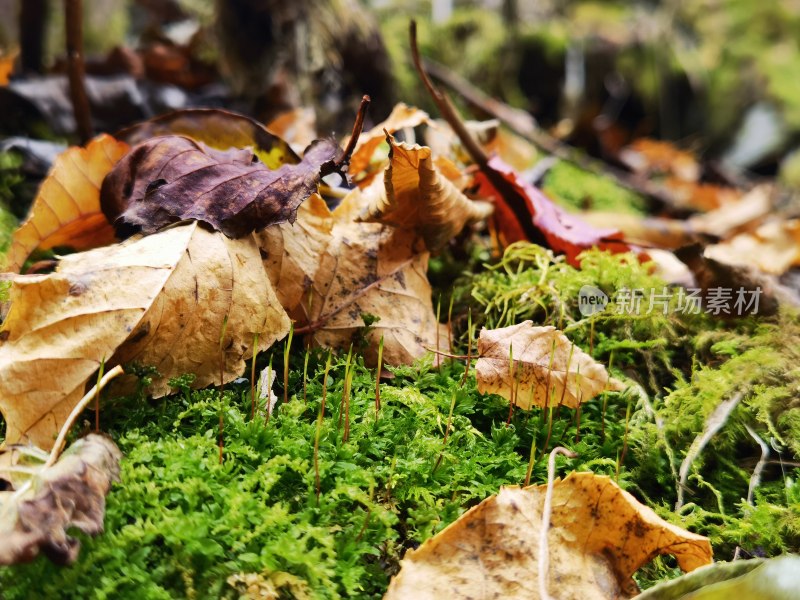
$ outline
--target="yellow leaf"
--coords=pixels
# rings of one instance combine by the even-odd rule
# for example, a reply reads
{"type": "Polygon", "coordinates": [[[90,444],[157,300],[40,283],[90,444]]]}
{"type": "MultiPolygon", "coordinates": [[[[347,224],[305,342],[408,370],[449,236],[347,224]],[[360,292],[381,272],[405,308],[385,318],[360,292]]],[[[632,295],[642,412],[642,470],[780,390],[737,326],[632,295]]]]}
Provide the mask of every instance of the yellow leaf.
{"type": "Polygon", "coordinates": [[[391,135],[386,138],[390,146],[390,163],[385,172],[383,182],[376,181],[364,191],[366,205],[358,220],[378,222],[417,232],[423,239],[428,250],[434,252],[440,249],[459,233],[467,224],[484,219],[492,214],[493,206],[489,203],[472,201],[461,193],[449,180],[441,175],[431,159],[431,148],[396,142],[391,135]]]}
{"type": "MultiPolygon", "coordinates": [[[[688,532],[666,522],[607,477],[586,473],[573,473],[553,486],[552,511],[548,532],[549,562],[547,577],[549,595],[560,600],[606,600],[633,597],[639,592],[631,575],[658,554],[673,554],[684,571],[691,571],[712,561],[711,547],[707,538],[688,532]]],[[[502,488],[500,493],[485,500],[417,549],[408,551],[401,563],[400,572],[392,581],[383,600],[474,599],[540,600],[537,582],[539,573],[538,542],[542,526],[546,485],[524,488],[502,488]]]]}
{"type": "Polygon", "coordinates": [[[289,320],[274,294],[262,266],[257,245],[251,236],[233,240],[190,222],[144,238],[132,238],[121,244],[63,257],[57,271],[48,275],[12,276],[11,308],[0,332],[0,409],[7,423],[6,443],[28,442],[49,449],[64,420],[83,393],[86,383],[104,360],[109,364],[132,361],[155,366],[161,375],[154,380],[151,392],[156,397],[169,393],[168,379],[189,372],[196,374],[194,385],[200,387],[220,382],[220,338],[225,320],[223,380],[230,381],[243,371],[256,332],[263,350],[288,332],[289,320]]]}
{"type": "Polygon", "coordinates": [[[520,324],[500,329],[481,330],[478,345],[480,358],[476,365],[476,374],[479,391],[483,393],[496,393],[511,401],[513,397],[516,405],[525,410],[533,406],[545,407],[562,404],[573,409],[605,390],[621,390],[624,386],[618,381],[609,377],[606,369],[578,347],[573,345],[565,335],[554,327],[534,327],[530,320],[520,324]],[[513,368],[510,360],[513,351],[513,368]]]}
{"type": "Polygon", "coordinates": [[[52,169],[42,184],[27,220],[14,232],[8,255],[7,270],[18,273],[30,253],[37,249],[48,249],[60,246],[69,246],[79,251],[105,245],[115,241],[114,231],[100,210],[100,187],[105,177],[128,150],[128,145],[107,135],[101,135],[90,142],[85,148],[77,147],[70,148],[57,158],[52,169]]]}

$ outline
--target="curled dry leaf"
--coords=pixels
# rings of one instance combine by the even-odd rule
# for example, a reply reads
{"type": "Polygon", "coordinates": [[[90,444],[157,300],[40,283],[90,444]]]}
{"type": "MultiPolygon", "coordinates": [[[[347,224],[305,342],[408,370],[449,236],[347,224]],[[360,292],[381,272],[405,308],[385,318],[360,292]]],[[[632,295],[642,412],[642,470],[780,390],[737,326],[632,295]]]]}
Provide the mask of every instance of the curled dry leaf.
{"type": "Polygon", "coordinates": [[[250,149],[219,151],[184,136],[164,136],[151,139],[135,147],[121,160],[104,181],[101,192],[101,205],[105,215],[123,238],[137,231],[151,233],[182,220],[195,219],[206,223],[230,237],[241,237],[271,224],[294,220],[297,207],[317,189],[322,165],[334,159],[340,148],[331,140],[320,140],[310,146],[299,164],[282,166],[274,171],[261,164],[250,149]]]}
{"type": "Polygon", "coordinates": [[[376,151],[385,140],[387,131],[389,135],[406,128],[413,128],[423,124],[431,124],[429,115],[420,109],[408,106],[402,102],[395,106],[388,118],[374,127],[369,131],[361,134],[349,163],[349,171],[353,177],[359,180],[359,185],[364,185],[370,181],[375,173],[381,168],[384,162],[383,157],[375,168],[370,168],[376,151]]]}
{"type": "Polygon", "coordinates": [[[476,365],[476,374],[479,392],[497,393],[525,410],[533,406],[543,407],[562,404],[573,409],[605,390],[620,390],[624,388],[623,384],[609,376],[604,366],[570,342],[562,332],[554,327],[534,327],[530,320],[517,325],[493,330],[482,329],[478,342],[479,358],[476,365]],[[510,363],[513,351],[513,369],[510,363]]]}
{"type": "Polygon", "coordinates": [[[315,195],[300,207],[297,222],[268,228],[256,235],[268,274],[283,305],[296,321],[299,329],[305,329],[312,342],[318,345],[346,350],[371,317],[379,317],[367,333],[366,361],[376,362],[378,343],[384,338],[384,359],[387,364],[407,364],[437,345],[437,330],[441,349],[447,347],[446,332],[441,332],[436,321],[427,274],[428,254],[422,241],[412,232],[374,223],[351,222],[351,218],[361,207],[361,192],[355,189],[332,214],[322,199],[315,195]]]}
{"type": "MultiPolygon", "coordinates": [[[[548,535],[550,552],[547,580],[549,593],[560,600],[605,600],[634,597],[639,591],[632,578],[634,572],[658,554],[673,554],[684,571],[691,571],[712,561],[711,547],[707,538],[688,532],[666,522],[607,477],[586,473],[574,473],[553,485],[552,511],[548,535]]],[[[485,500],[417,549],[407,551],[399,573],[392,581],[383,600],[448,598],[480,600],[494,598],[538,600],[538,546],[546,487],[542,485],[525,488],[502,488],[499,494],[485,500]]]]}
{"type": "Polygon", "coordinates": [[[0,565],[8,565],[32,560],[41,552],[58,564],[70,564],[78,557],[80,541],[69,535],[68,530],[75,528],[88,535],[96,535],[102,532],[106,496],[113,482],[118,480],[121,453],[113,442],[105,436],[91,434],[77,441],[63,453],[58,461],[50,467],[45,466],[47,454],[27,446],[10,446],[0,457],[0,462],[8,466],[0,466],[0,480],[5,480],[11,489],[0,492],[0,565]]]}
{"type": "Polygon", "coordinates": [[[165,114],[137,124],[118,133],[118,137],[132,146],[137,145],[154,137],[172,135],[180,135],[189,137],[217,150],[239,149],[249,147],[264,165],[270,169],[276,169],[285,164],[296,164],[301,160],[286,142],[256,120],[240,114],[219,109],[184,109],[165,114]]]}
{"type": "Polygon", "coordinates": [[[430,147],[397,143],[390,134],[386,139],[390,146],[390,163],[385,172],[383,182],[377,180],[364,192],[366,205],[358,220],[377,222],[415,231],[422,237],[428,250],[432,252],[439,250],[461,231],[467,224],[484,219],[492,214],[493,206],[489,203],[472,201],[464,195],[446,178],[439,173],[432,160],[430,147]]]}
{"type": "Polygon", "coordinates": [[[195,384],[198,388],[220,381],[220,338],[225,320],[224,381],[233,380],[244,368],[244,360],[251,355],[254,335],[259,332],[259,349],[265,349],[288,332],[289,320],[274,294],[261,263],[259,250],[252,237],[233,240],[208,231],[193,222],[142,238],[133,238],[121,244],[64,257],[56,272],[47,275],[13,276],[10,293],[11,309],[0,331],[0,407],[7,424],[6,443],[30,442],[42,448],[50,448],[64,420],[83,393],[85,384],[105,359],[107,364],[132,361],[156,367],[160,374],[150,390],[156,398],[169,392],[168,379],[189,372],[196,374],[195,384]]]}
{"type": "Polygon", "coordinates": [[[84,250],[108,244],[115,240],[114,230],[108,223],[100,208],[100,188],[104,178],[128,150],[130,146],[107,135],[101,135],[90,142],[85,148],[77,147],[70,148],[58,157],[34,201],[29,217],[14,233],[8,255],[7,271],[19,272],[28,256],[36,249],[49,249],[59,246],[69,246],[77,250],[84,250]]]}

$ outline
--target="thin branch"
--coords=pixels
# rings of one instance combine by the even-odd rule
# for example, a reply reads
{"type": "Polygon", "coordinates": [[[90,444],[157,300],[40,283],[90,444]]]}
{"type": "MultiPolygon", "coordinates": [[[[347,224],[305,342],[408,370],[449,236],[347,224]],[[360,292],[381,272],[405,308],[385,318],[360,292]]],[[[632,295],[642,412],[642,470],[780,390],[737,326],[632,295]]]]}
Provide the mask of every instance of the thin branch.
{"type": "Polygon", "coordinates": [[[576,458],[577,454],[563,447],[560,446],[553,449],[549,456],[548,465],[548,478],[540,532],[538,556],[538,575],[539,595],[542,600],[552,600],[547,588],[547,579],[549,568],[548,532],[550,527],[550,521],[552,509],[552,498],[555,475],[555,458],[559,453],[569,458],[576,458]]]}
{"type": "Polygon", "coordinates": [[[345,148],[342,155],[335,159],[327,162],[323,164],[320,170],[323,177],[327,175],[335,173],[339,175],[344,182],[348,182],[345,173],[352,155],[355,149],[362,130],[368,107],[371,101],[369,95],[363,95],[356,117],[351,135],[345,148]]]}
{"type": "Polygon", "coordinates": [[[489,166],[489,158],[467,129],[457,110],[448,96],[443,92],[434,86],[426,72],[418,48],[416,30],[416,22],[412,20],[410,24],[410,43],[413,61],[419,76],[443,117],[454,131],[464,148],[492,186],[499,194],[514,214],[515,219],[522,229],[528,241],[547,247],[548,243],[541,231],[534,225],[527,198],[520,194],[508,180],[496,170],[489,166]]]}
{"type": "Polygon", "coordinates": [[[44,469],[50,467],[57,461],[66,438],[75,421],[82,412],[101,390],[114,378],[123,373],[122,367],[117,365],[102,377],[98,383],[78,402],[69,415],[61,429],[48,458],[44,465],[44,469]]]}
{"type": "Polygon", "coordinates": [[[65,0],[66,46],[70,95],[77,128],[77,132],[82,144],[86,144],[93,136],[90,108],[85,86],[85,72],[83,54],[82,7],[82,0],[65,0]]]}

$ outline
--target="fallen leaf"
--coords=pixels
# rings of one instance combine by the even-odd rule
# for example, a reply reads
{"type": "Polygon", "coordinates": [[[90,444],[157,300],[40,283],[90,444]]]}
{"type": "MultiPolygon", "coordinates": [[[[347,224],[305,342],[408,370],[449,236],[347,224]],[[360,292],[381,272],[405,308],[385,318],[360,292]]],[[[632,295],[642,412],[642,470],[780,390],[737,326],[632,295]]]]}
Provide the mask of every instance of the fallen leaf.
{"type": "Polygon", "coordinates": [[[605,390],[624,390],[624,385],[608,375],[606,369],[578,347],[574,346],[561,331],[552,326],[534,327],[531,320],[516,325],[493,330],[481,329],[478,343],[479,359],[476,365],[476,374],[479,391],[483,393],[497,393],[524,410],[534,406],[544,407],[562,404],[573,409],[605,390]],[[512,356],[514,361],[513,373],[510,362],[512,356]]]}
{"type": "Polygon", "coordinates": [[[379,147],[385,142],[386,132],[393,134],[400,130],[407,128],[413,128],[423,124],[430,124],[430,118],[428,114],[417,108],[408,106],[403,103],[398,103],[386,120],[380,123],[367,132],[361,134],[349,163],[349,173],[359,181],[359,185],[366,185],[375,173],[380,171],[386,159],[383,155],[376,165],[372,165],[374,156],[379,147]]]}
{"type": "Polygon", "coordinates": [[[83,394],[84,386],[104,360],[107,365],[132,361],[156,367],[160,373],[149,390],[155,398],[169,393],[168,379],[190,372],[195,374],[195,387],[230,381],[244,371],[244,360],[251,355],[255,333],[259,333],[259,349],[265,349],[288,332],[290,322],[277,300],[262,266],[258,248],[252,236],[233,241],[190,222],[144,238],[133,238],[121,244],[63,257],[56,272],[45,275],[11,275],[10,312],[0,331],[0,409],[6,421],[6,444],[29,442],[47,450],[68,414],[83,394]],[[219,342],[226,318],[225,339],[219,342]]]}
{"type": "Polygon", "coordinates": [[[687,222],[693,230],[721,237],[730,235],[735,230],[753,224],[769,214],[773,207],[773,201],[772,197],[774,190],[770,185],[759,185],[737,200],[727,203],[712,211],[690,217],[687,222]]]}
{"type": "Polygon", "coordinates": [[[755,267],[763,272],[780,276],[794,266],[800,266],[800,218],[781,221],[773,221],[760,226],[753,232],[739,234],[728,240],[706,247],[704,255],[708,258],[729,265],[742,265],[755,267]]]}
{"type": "Polygon", "coordinates": [[[701,168],[696,158],[692,153],[677,148],[670,142],[645,138],[639,138],[619,153],[619,160],[635,173],[644,174],[650,176],[656,174],[670,174],[685,182],[695,182],[699,180],[701,173],[701,168]]]}
{"type": "Polygon", "coordinates": [[[434,252],[440,250],[468,224],[484,219],[492,214],[493,206],[489,203],[472,201],[464,195],[446,178],[441,175],[432,162],[430,147],[397,143],[390,134],[386,139],[390,146],[390,162],[385,172],[383,182],[377,180],[365,190],[367,204],[358,220],[372,222],[378,222],[414,231],[422,237],[428,250],[434,252]]]}
{"type": "Polygon", "coordinates": [[[673,580],[662,582],[639,595],[636,599],[645,600],[724,600],[730,598],[757,598],[761,600],[796,600],[800,586],[800,557],[793,555],[784,555],[768,559],[736,560],[732,562],[718,562],[701,568],[673,580]]]}
{"type": "Polygon", "coordinates": [[[628,252],[633,250],[623,239],[622,235],[617,229],[595,229],[577,216],[569,213],[556,205],[539,190],[522,179],[512,168],[497,157],[489,159],[486,169],[476,174],[480,195],[494,200],[497,226],[503,235],[505,244],[526,240],[545,245],[557,252],[565,253],[568,263],[580,267],[577,257],[583,250],[596,247],[614,252],[628,252]]]}
{"type": "MultiPolygon", "coordinates": [[[[573,473],[553,485],[552,511],[548,533],[550,567],[547,576],[549,594],[560,600],[603,600],[633,597],[639,591],[632,578],[634,572],[658,554],[673,554],[684,571],[691,571],[712,561],[711,547],[707,538],[688,532],[666,522],[607,477],[586,473],[573,473]]],[[[393,578],[383,600],[452,598],[480,600],[494,598],[538,600],[538,544],[542,523],[546,485],[525,488],[505,487],[495,496],[488,498],[415,550],[409,550],[402,561],[400,573],[393,578]]]]}
{"type": "Polygon", "coordinates": [[[10,80],[10,77],[14,70],[14,66],[18,53],[17,51],[9,53],[0,53],[0,87],[7,86],[10,80]]]}
{"type": "Polygon", "coordinates": [[[322,140],[311,144],[299,165],[284,165],[275,170],[267,169],[249,149],[219,151],[184,136],[166,136],[154,138],[136,146],[123,158],[106,178],[101,189],[101,205],[104,213],[122,238],[138,231],[151,233],[182,220],[195,219],[206,223],[230,237],[240,237],[271,224],[294,220],[298,206],[317,189],[321,166],[334,158],[339,150],[334,141],[322,140]]]}
{"type": "Polygon", "coordinates": [[[128,150],[128,145],[107,135],[101,135],[90,142],[85,148],[75,147],[69,149],[57,158],[48,176],[42,184],[27,219],[14,233],[8,255],[7,271],[19,272],[28,256],[36,249],[49,249],[59,246],[69,246],[77,250],[84,250],[112,243],[115,239],[114,232],[100,209],[100,188],[104,178],[128,150]]]}
{"type": "Polygon", "coordinates": [[[387,365],[409,364],[427,352],[426,348],[447,347],[447,337],[441,332],[433,310],[431,288],[427,278],[428,254],[422,242],[413,233],[378,224],[362,223],[336,223],[333,228],[331,240],[319,260],[319,266],[309,291],[310,299],[308,306],[302,303],[299,307],[306,312],[310,339],[317,345],[346,350],[366,323],[367,315],[379,317],[366,334],[365,360],[370,364],[377,362],[377,350],[380,339],[384,339],[383,359],[387,365]]]}
{"type": "Polygon", "coordinates": [[[314,109],[309,107],[301,107],[284,112],[268,123],[266,129],[286,142],[295,152],[300,153],[317,138],[316,131],[316,115],[314,109]]]}
{"type": "Polygon", "coordinates": [[[298,209],[296,222],[292,223],[283,223],[272,227],[268,227],[254,234],[261,251],[264,267],[281,304],[290,315],[301,320],[306,320],[306,313],[295,314],[298,306],[309,298],[308,293],[320,264],[320,258],[329,243],[334,222],[330,211],[322,198],[317,194],[312,194],[298,209]]]}
{"type": "Polygon", "coordinates": [[[90,434],[71,445],[51,467],[46,466],[47,454],[27,446],[11,446],[6,449],[4,458],[9,458],[11,468],[0,466],[0,480],[5,480],[12,489],[0,492],[0,566],[30,561],[41,552],[57,564],[70,564],[77,558],[81,542],[67,533],[73,528],[93,537],[102,532],[106,496],[113,482],[118,481],[121,453],[110,439],[102,435],[90,434]]]}
{"type": "Polygon", "coordinates": [[[249,117],[232,112],[219,109],[184,109],[165,114],[137,124],[117,133],[117,137],[132,146],[145,142],[155,137],[171,135],[182,135],[203,143],[217,150],[239,149],[249,147],[262,163],[270,169],[276,169],[285,164],[296,164],[301,160],[287,143],[257,121],[249,117]]]}

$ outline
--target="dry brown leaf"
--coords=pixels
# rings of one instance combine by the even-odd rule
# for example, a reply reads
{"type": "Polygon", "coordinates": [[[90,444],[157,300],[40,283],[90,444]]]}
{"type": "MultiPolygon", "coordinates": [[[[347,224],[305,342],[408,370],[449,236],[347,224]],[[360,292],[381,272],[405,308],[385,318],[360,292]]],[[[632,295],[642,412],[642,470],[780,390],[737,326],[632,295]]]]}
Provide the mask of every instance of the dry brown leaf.
{"type": "Polygon", "coordinates": [[[727,236],[738,229],[750,226],[769,214],[773,207],[773,196],[774,189],[768,185],[759,185],[737,200],[726,204],[716,209],[706,213],[695,215],[688,219],[688,223],[692,229],[717,236],[727,236]]]}
{"type": "Polygon", "coordinates": [[[413,230],[422,237],[428,250],[432,252],[438,251],[462,230],[467,224],[487,218],[494,210],[490,203],[472,201],[461,193],[448,179],[442,176],[433,164],[430,147],[397,143],[391,135],[386,138],[390,146],[390,163],[385,172],[383,182],[377,180],[364,191],[366,205],[358,220],[370,222],[379,222],[403,229],[413,230]]]}
{"type": "Polygon", "coordinates": [[[152,233],[179,221],[194,219],[205,222],[230,237],[242,237],[272,224],[294,220],[298,206],[316,190],[321,176],[321,166],[333,160],[340,151],[332,140],[318,140],[309,147],[298,165],[285,164],[274,170],[268,168],[258,160],[250,149],[219,151],[184,136],[164,136],[153,138],[134,147],[114,168],[104,181],[101,190],[101,204],[104,214],[123,238],[137,232],[152,233]]]}
{"type": "Polygon", "coordinates": [[[128,150],[128,145],[107,135],[101,135],[90,142],[85,148],[77,147],[70,148],[57,158],[48,176],[43,183],[33,204],[29,217],[14,233],[8,255],[7,271],[19,272],[26,259],[36,249],[48,249],[60,246],[69,246],[77,250],[84,250],[112,243],[115,239],[114,231],[100,210],[100,188],[104,178],[128,150]]]}
{"type": "Polygon", "coordinates": [[[431,123],[429,115],[422,110],[399,103],[394,108],[386,120],[380,123],[367,132],[362,133],[359,138],[354,152],[349,162],[349,172],[353,177],[358,179],[360,185],[364,185],[371,180],[372,175],[382,169],[383,159],[374,169],[370,168],[375,152],[385,140],[387,132],[391,134],[406,128],[413,128],[423,124],[431,123]]]}
{"type": "Polygon", "coordinates": [[[83,393],[86,382],[102,363],[135,361],[157,367],[162,377],[155,379],[150,392],[157,397],[169,392],[168,379],[189,372],[196,374],[194,386],[201,387],[220,381],[220,336],[227,317],[223,379],[227,382],[240,374],[251,351],[255,332],[259,333],[259,348],[265,349],[288,332],[289,321],[272,290],[261,263],[259,250],[252,236],[233,241],[190,222],[144,238],[133,238],[121,244],[64,257],[57,271],[47,275],[13,276],[10,294],[12,307],[0,331],[0,407],[7,424],[6,443],[30,442],[42,448],[49,449],[64,420],[83,393]]]}
{"type": "MultiPolygon", "coordinates": [[[[378,343],[384,337],[384,360],[389,364],[407,364],[437,345],[436,333],[437,329],[427,274],[428,255],[422,242],[412,233],[373,223],[351,222],[362,206],[362,191],[355,189],[332,214],[319,196],[314,195],[300,207],[296,222],[268,228],[256,235],[267,273],[281,302],[300,328],[307,330],[311,341],[318,345],[346,350],[365,324],[362,315],[379,316],[367,335],[366,361],[375,362],[378,343]]],[[[439,346],[444,349],[447,343],[446,331],[440,331],[439,346]]]]}
{"type": "Polygon", "coordinates": [[[781,275],[794,266],[800,266],[800,219],[792,219],[784,221],[775,221],[764,224],[751,233],[743,233],[724,242],[706,247],[704,254],[707,258],[729,265],[752,266],[768,274],[781,275]]]}
{"type": "MultiPolygon", "coordinates": [[[[548,533],[549,550],[548,592],[560,600],[607,600],[633,597],[639,592],[631,576],[636,570],[659,554],[673,554],[684,571],[691,571],[712,561],[711,547],[707,538],[688,532],[666,522],[607,477],[586,473],[573,473],[553,486],[552,511],[548,533]]],[[[383,600],[438,600],[442,598],[482,600],[493,598],[539,600],[538,579],[538,546],[546,488],[544,484],[523,489],[510,487],[479,504],[416,550],[409,550],[402,561],[400,573],[393,579],[383,600]]]]}
{"type": "Polygon", "coordinates": [[[479,391],[483,393],[496,393],[511,401],[513,397],[516,405],[525,410],[533,406],[543,407],[562,404],[573,409],[605,390],[621,390],[624,386],[617,380],[610,378],[605,368],[578,347],[573,345],[561,331],[551,326],[535,328],[530,320],[517,325],[493,330],[482,329],[478,342],[479,358],[476,365],[476,374],[479,391]],[[514,364],[512,373],[510,361],[512,348],[514,364]]]}
{"type": "Polygon", "coordinates": [[[364,359],[371,364],[377,360],[377,350],[380,339],[384,338],[384,361],[388,364],[408,364],[426,353],[426,346],[446,348],[447,338],[441,333],[435,317],[427,275],[428,255],[421,242],[413,233],[378,224],[356,223],[336,223],[333,228],[331,241],[320,258],[319,267],[311,287],[309,304],[300,306],[307,312],[311,338],[315,344],[346,350],[364,325],[363,314],[380,317],[371,327],[366,337],[368,344],[364,359]]]}
{"type": "Polygon", "coordinates": [[[46,466],[47,454],[27,446],[11,446],[0,457],[0,462],[9,464],[12,468],[0,466],[0,480],[5,480],[11,489],[0,492],[0,566],[30,561],[42,552],[57,564],[70,564],[77,558],[81,542],[67,534],[73,527],[88,535],[96,535],[102,532],[106,496],[113,482],[118,480],[121,453],[113,442],[105,436],[91,434],[70,446],[50,468],[46,466]],[[25,468],[31,470],[23,474],[12,469],[25,468]]]}
{"type": "Polygon", "coordinates": [[[291,316],[295,316],[299,305],[309,300],[308,292],[315,277],[320,264],[320,257],[329,243],[333,224],[331,213],[324,201],[318,194],[313,194],[298,209],[296,222],[292,223],[283,223],[263,230],[254,234],[261,251],[264,267],[281,304],[291,316]]]}

